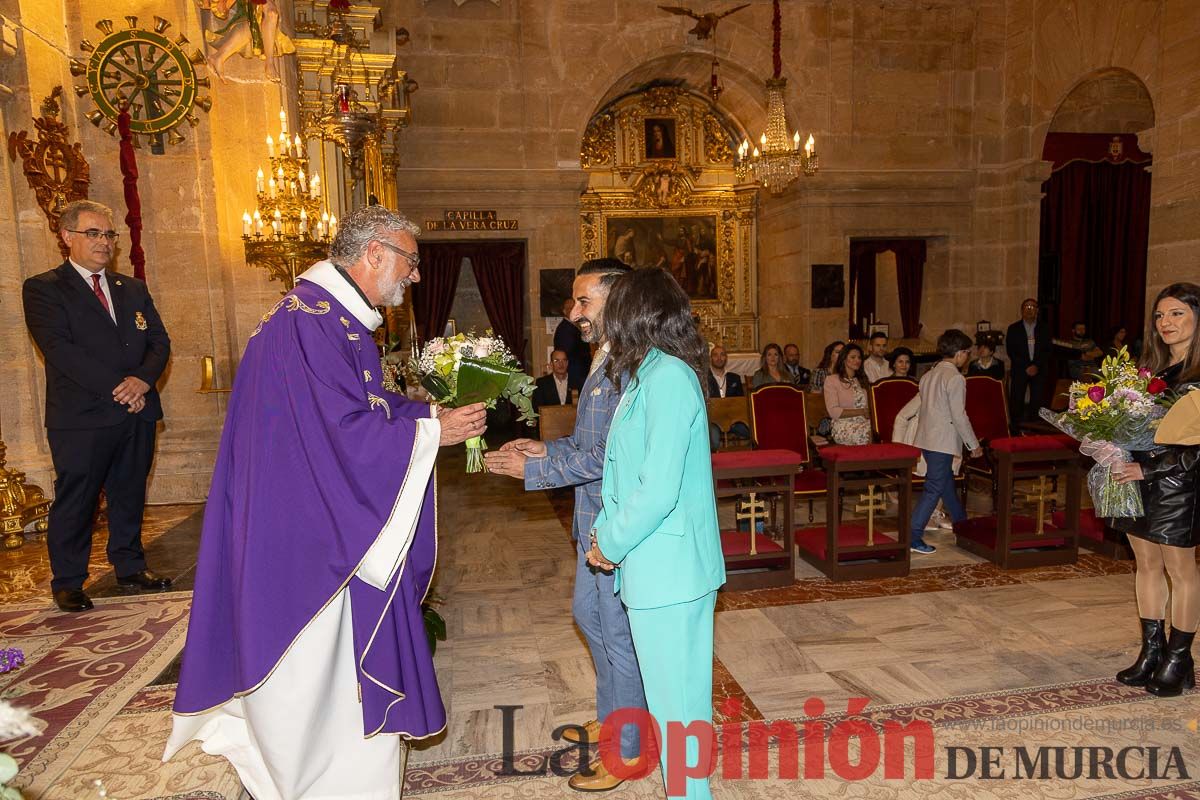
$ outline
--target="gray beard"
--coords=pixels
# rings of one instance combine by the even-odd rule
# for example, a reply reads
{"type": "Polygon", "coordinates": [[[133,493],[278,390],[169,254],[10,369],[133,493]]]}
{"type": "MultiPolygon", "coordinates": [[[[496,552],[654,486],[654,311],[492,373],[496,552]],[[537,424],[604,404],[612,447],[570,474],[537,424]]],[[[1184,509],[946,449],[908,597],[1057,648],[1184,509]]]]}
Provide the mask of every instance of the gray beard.
{"type": "Polygon", "coordinates": [[[379,287],[383,306],[396,307],[402,305],[406,290],[412,283],[411,278],[397,278],[394,282],[381,284],[379,287]]]}

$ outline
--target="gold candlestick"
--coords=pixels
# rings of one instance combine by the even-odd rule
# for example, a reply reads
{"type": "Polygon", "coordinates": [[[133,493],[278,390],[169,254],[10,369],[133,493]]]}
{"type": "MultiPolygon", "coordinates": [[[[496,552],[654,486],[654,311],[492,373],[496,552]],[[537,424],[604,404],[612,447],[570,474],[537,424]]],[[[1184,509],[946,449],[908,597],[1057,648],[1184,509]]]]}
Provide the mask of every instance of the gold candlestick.
{"type": "Polygon", "coordinates": [[[6,445],[0,439],[0,533],[4,549],[16,549],[24,544],[23,530],[33,521],[37,532],[45,532],[48,526],[47,518],[50,503],[39,486],[26,484],[25,474],[18,470],[6,468],[6,445]]]}

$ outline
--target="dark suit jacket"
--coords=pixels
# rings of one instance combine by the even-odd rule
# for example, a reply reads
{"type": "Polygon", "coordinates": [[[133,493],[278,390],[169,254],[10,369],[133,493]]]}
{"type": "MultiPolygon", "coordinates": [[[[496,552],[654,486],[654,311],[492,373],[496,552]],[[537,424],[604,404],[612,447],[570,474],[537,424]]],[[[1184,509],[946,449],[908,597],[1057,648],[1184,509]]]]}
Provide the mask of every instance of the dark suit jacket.
{"type": "MultiPolygon", "coordinates": [[[[744,387],[741,375],[727,370],[726,375],[726,397],[735,397],[744,396],[744,387]]],[[[716,380],[710,369],[707,373],[708,383],[708,398],[720,398],[719,389],[716,380]]]]}
{"type": "Polygon", "coordinates": [[[582,335],[578,328],[568,320],[563,319],[557,327],[554,336],[554,349],[567,353],[569,363],[568,372],[569,385],[573,389],[581,389],[589,374],[592,356],[590,346],[583,340],[582,335]]]}
{"type": "Polygon", "coordinates": [[[1025,369],[1032,364],[1038,367],[1039,377],[1044,377],[1050,359],[1052,344],[1048,326],[1040,322],[1034,326],[1035,348],[1033,360],[1029,358],[1026,334],[1023,321],[1019,320],[1008,327],[1006,338],[1006,350],[1012,365],[1012,375],[1025,377],[1025,369]]]}
{"type": "MultiPolygon", "coordinates": [[[[535,390],[531,400],[535,409],[543,406],[560,405],[558,392],[553,375],[546,375],[535,380],[535,390]]],[[[570,390],[570,382],[568,376],[568,397],[566,405],[571,405],[570,390]]]]}
{"type": "Polygon", "coordinates": [[[145,284],[134,278],[108,271],[107,278],[117,321],[116,325],[91,289],[67,260],[57,268],[26,279],[22,288],[26,325],[45,359],[46,383],[45,423],[48,428],[63,429],[103,428],[120,424],[128,415],[127,407],[112,400],[112,391],[128,376],[136,376],[151,386],[145,397],[146,403],[139,416],[148,422],[162,419],[161,403],[155,384],[169,362],[170,340],[145,284]]]}

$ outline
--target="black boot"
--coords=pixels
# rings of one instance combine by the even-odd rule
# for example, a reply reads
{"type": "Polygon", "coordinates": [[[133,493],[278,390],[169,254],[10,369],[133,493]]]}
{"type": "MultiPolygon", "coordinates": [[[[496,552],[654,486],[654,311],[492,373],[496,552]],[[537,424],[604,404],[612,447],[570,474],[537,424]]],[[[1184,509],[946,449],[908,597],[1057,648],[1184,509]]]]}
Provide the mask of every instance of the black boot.
{"type": "Polygon", "coordinates": [[[1195,672],[1193,658],[1190,650],[1196,632],[1184,632],[1173,628],[1161,662],[1146,687],[1147,691],[1157,696],[1171,697],[1180,695],[1184,689],[1192,689],[1195,685],[1195,672]]]}
{"type": "Polygon", "coordinates": [[[1142,645],[1136,661],[1129,667],[1117,673],[1116,678],[1121,683],[1132,686],[1145,686],[1159,666],[1166,644],[1164,620],[1140,619],[1142,634],[1142,645]]]}

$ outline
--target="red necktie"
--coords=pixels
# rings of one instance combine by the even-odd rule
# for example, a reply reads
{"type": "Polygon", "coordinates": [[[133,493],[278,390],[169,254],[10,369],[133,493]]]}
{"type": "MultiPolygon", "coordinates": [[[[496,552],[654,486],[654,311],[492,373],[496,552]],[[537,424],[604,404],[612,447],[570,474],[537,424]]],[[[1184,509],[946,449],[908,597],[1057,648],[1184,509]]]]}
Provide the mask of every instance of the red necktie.
{"type": "Polygon", "coordinates": [[[91,277],[93,282],[93,289],[94,293],[106,311],[111,314],[109,303],[100,285],[100,275],[97,273],[93,273],[91,277]]]}

